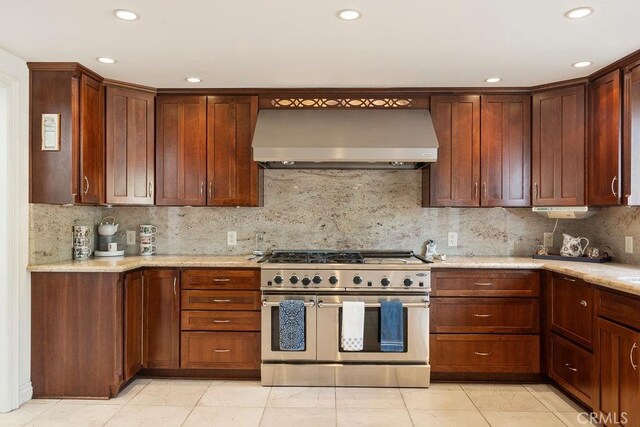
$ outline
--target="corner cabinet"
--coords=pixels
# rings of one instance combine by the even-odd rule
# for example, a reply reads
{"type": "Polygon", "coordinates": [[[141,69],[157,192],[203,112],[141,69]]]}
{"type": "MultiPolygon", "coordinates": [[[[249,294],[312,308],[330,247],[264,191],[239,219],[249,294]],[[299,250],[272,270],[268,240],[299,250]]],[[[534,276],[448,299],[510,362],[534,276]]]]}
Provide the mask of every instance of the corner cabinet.
{"type": "Polygon", "coordinates": [[[589,88],[589,112],[590,134],[587,159],[588,163],[587,178],[587,204],[596,206],[601,205],[616,205],[620,203],[620,191],[621,187],[620,166],[621,144],[621,118],[620,71],[616,70],[590,83],[589,88]]]}
{"type": "Polygon", "coordinates": [[[154,100],[155,96],[153,92],[107,85],[106,92],[106,204],[117,204],[153,205],[154,177],[154,164],[155,160],[154,145],[154,113],[155,109],[154,100]]]}
{"type": "Polygon", "coordinates": [[[69,204],[100,204],[105,202],[104,163],[104,88],[102,84],[102,78],[76,63],[27,63],[30,70],[30,167],[31,172],[30,189],[30,203],[69,204]],[[42,114],[59,114],[58,149],[45,150],[43,146],[42,114]]]}
{"type": "Polygon", "coordinates": [[[532,181],[533,185],[532,204],[536,206],[584,206],[585,199],[585,85],[580,85],[533,94],[532,121],[532,181]]]}

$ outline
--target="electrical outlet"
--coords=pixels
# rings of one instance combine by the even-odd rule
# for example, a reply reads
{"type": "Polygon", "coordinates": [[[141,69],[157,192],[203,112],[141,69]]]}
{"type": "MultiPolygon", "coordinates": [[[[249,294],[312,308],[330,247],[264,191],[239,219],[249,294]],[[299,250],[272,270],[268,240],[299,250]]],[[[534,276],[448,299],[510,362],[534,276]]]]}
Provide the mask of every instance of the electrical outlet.
{"type": "Polygon", "coordinates": [[[227,245],[229,246],[233,246],[237,245],[237,232],[235,231],[228,231],[227,236],[227,245]]]}
{"type": "Polygon", "coordinates": [[[633,252],[633,237],[631,236],[625,236],[625,252],[628,253],[632,254],[633,252]]]}
{"type": "Polygon", "coordinates": [[[448,232],[448,246],[451,247],[457,247],[458,245],[458,233],[456,232],[448,232]]]}
{"type": "Polygon", "coordinates": [[[128,230],[126,234],[126,244],[129,245],[135,245],[136,243],[136,231],[132,230],[128,230]]]}
{"type": "Polygon", "coordinates": [[[545,232],[543,236],[543,245],[547,248],[552,248],[554,243],[554,239],[553,238],[554,234],[550,232],[545,232]]]}

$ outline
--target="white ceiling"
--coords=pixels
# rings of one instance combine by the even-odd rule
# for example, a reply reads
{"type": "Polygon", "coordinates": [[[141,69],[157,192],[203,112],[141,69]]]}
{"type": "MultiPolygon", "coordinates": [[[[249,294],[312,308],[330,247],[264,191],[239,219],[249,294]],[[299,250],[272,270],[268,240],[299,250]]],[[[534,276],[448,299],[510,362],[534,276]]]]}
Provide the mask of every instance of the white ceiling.
{"type": "Polygon", "coordinates": [[[640,0],[225,0],[0,0],[0,47],[29,61],[77,61],[106,77],[158,87],[353,87],[528,86],[587,75],[640,47],[640,0]],[[570,20],[563,17],[564,12],[578,6],[592,6],[596,13],[584,19],[570,20]],[[140,21],[127,22],[114,18],[111,11],[118,8],[132,9],[141,15],[140,21]],[[352,22],[338,20],[334,14],[342,8],[355,8],[363,13],[363,18],[352,22]],[[97,63],[96,56],[109,56],[118,60],[113,66],[97,63]],[[595,65],[584,69],[573,69],[572,62],[591,60],[595,65]],[[205,81],[195,85],[184,82],[186,76],[199,76],[205,81]],[[504,81],[491,85],[484,82],[484,78],[500,76],[504,81]]]}

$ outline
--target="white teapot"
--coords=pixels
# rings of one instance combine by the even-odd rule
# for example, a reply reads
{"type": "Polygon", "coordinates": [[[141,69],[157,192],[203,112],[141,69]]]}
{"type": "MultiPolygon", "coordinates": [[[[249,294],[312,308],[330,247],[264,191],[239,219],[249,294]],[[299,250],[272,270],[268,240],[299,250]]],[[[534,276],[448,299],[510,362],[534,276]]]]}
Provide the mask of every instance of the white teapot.
{"type": "Polygon", "coordinates": [[[560,253],[562,256],[573,257],[578,257],[583,256],[584,252],[589,244],[589,240],[584,237],[574,237],[567,234],[563,234],[563,244],[560,253]],[[586,241],[585,247],[582,247],[582,240],[586,241]]]}
{"type": "Polygon", "coordinates": [[[110,236],[115,234],[118,230],[119,224],[115,224],[115,219],[112,217],[105,217],[101,222],[98,228],[99,234],[103,236],[110,236]]]}

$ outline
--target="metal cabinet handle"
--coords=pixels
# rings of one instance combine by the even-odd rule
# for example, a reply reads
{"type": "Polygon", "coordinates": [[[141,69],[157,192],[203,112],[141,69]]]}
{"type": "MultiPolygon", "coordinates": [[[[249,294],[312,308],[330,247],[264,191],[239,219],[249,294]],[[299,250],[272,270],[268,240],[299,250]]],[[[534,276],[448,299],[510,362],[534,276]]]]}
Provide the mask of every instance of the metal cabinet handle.
{"type": "Polygon", "coordinates": [[[484,283],[480,282],[476,282],[478,283],[473,283],[477,286],[493,286],[493,283],[489,282],[484,283]]]}
{"type": "Polygon", "coordinates": [[[612,180],[611,185],[611,189],[614,196],[617,197],[618,195],[615,189],[615,184],[618,178],[616,174],[612,180]]]}
{"type": "Polygon", "coordinates": [[[212,198],[212,183],[210,180],[208,188],[208,196],[211,200],[212,198]]]}
{"type": "Polygon", "coordinates": [[[492,314],[475,314],[472,316],[476,317],[481,318],[487,318],[492,317],[492,314]]]}
{"type": "Polygon", "coordinates": [[[148,184],[148,189],[149,197],[153,197],[153,183],[150,181],[148,184]]]}
{"type": "Polygon", "coordinates": [[[178,278],[174,277],[173,284],[173,289],[174,295],[177,295],[177,279],[178,278]]]}
{"type": "Polygon", "coordinates": [[[204,196],[204,187],[205,183],[203,182],[201,182],[200,191],[200,198],[203,198],[204,196]]]}
{"type": "Polygon", "coordinates": [[[578,369],[571,367],[569,363],[565,363],[565,367],[568,367],[566,368],[573,372],[578,372],[578,369]]]}
{"type": "Polygon", "coordinates": [[[475,355],[482,356],[489,356],[493,353],[491,352],[474,352],[475,355]]]}
{"type": "Polygon", "coordinates": [[[630,361],[632,366],[634,370],[637,370],[638,366],[638,365],[634,363],[634,359],[633,355],[634,351],[637,347],[637,343],[634,343],[630,351],[630,361]]]}
{"type": "Polygon", "coordinates": [[[86,188],[84,192],[83,193],[85,196],[88,192],[90,187],[89,181],[87,176],[83,176],[85,177],[83,179],[86,184],[86,188]]]}
{"type": "Polygon", "coordinates": [[[213,281],[216,282],[228,282],[232,279],[226,278],[214,278],[213,281]]]}
{"type": "Polygon", "coordinates": [[[214,349],[212,350],[216,353],[228,353],[232,351],[229,349],[214,349]]]}
{"type": "Polygon", "coordinates": [[[213,302],[216,303],[226,303],[232,301],[229,299],[213,299],[213,302]]]}
{"type": "Polygon", "coordinates": [[[576,282],[576,279],[575,279],[568,277],[567,278],[565,275],[564,280],[574,282],[576,282]]]}
{"type": "MultiPolygon", "coordinates": [[[[263,306],[261,307],[270,307],[279,306],[280,302],[275,302],[264,300],[263,300],[261,305],[263,306]]],[[[304,303],[305,307],[314,307],[316,304],[314,300],[307,302],[304,303]]],[[[318,307],[322,307],[319,301],[318,306],[318,307]]]]}
{"type": "Polygon", "coordinates": [[[214,323],[230,323],[230,320],[227,319],[223,320],[214,319],[213,322],[214,323]]]}
{"type": "Polygon", "coordinates": [[[483,190],[484,198],[486,201],[487,197],[487,186],[486,182],[483,182],[483,190]]]}
{"type": "Polygon", "coordinates": [[[580,303],[580,305],[584,306],[582,307],[587,307],[588,304],[586,300],[581,300],[580,303]]]}
{"type": "Polygon", "coordinates": [[[473,198],[476,199],[478,198],[479,185],[478,182],[475,182],[474,187],[475,185],[474,196],[473,198]]]}
{"type": "Polygon", "coordinates": [[[538,184],[536,181],[534,184],[534,199],[538,199],[539,197],[538,188],[538,184]]]}

